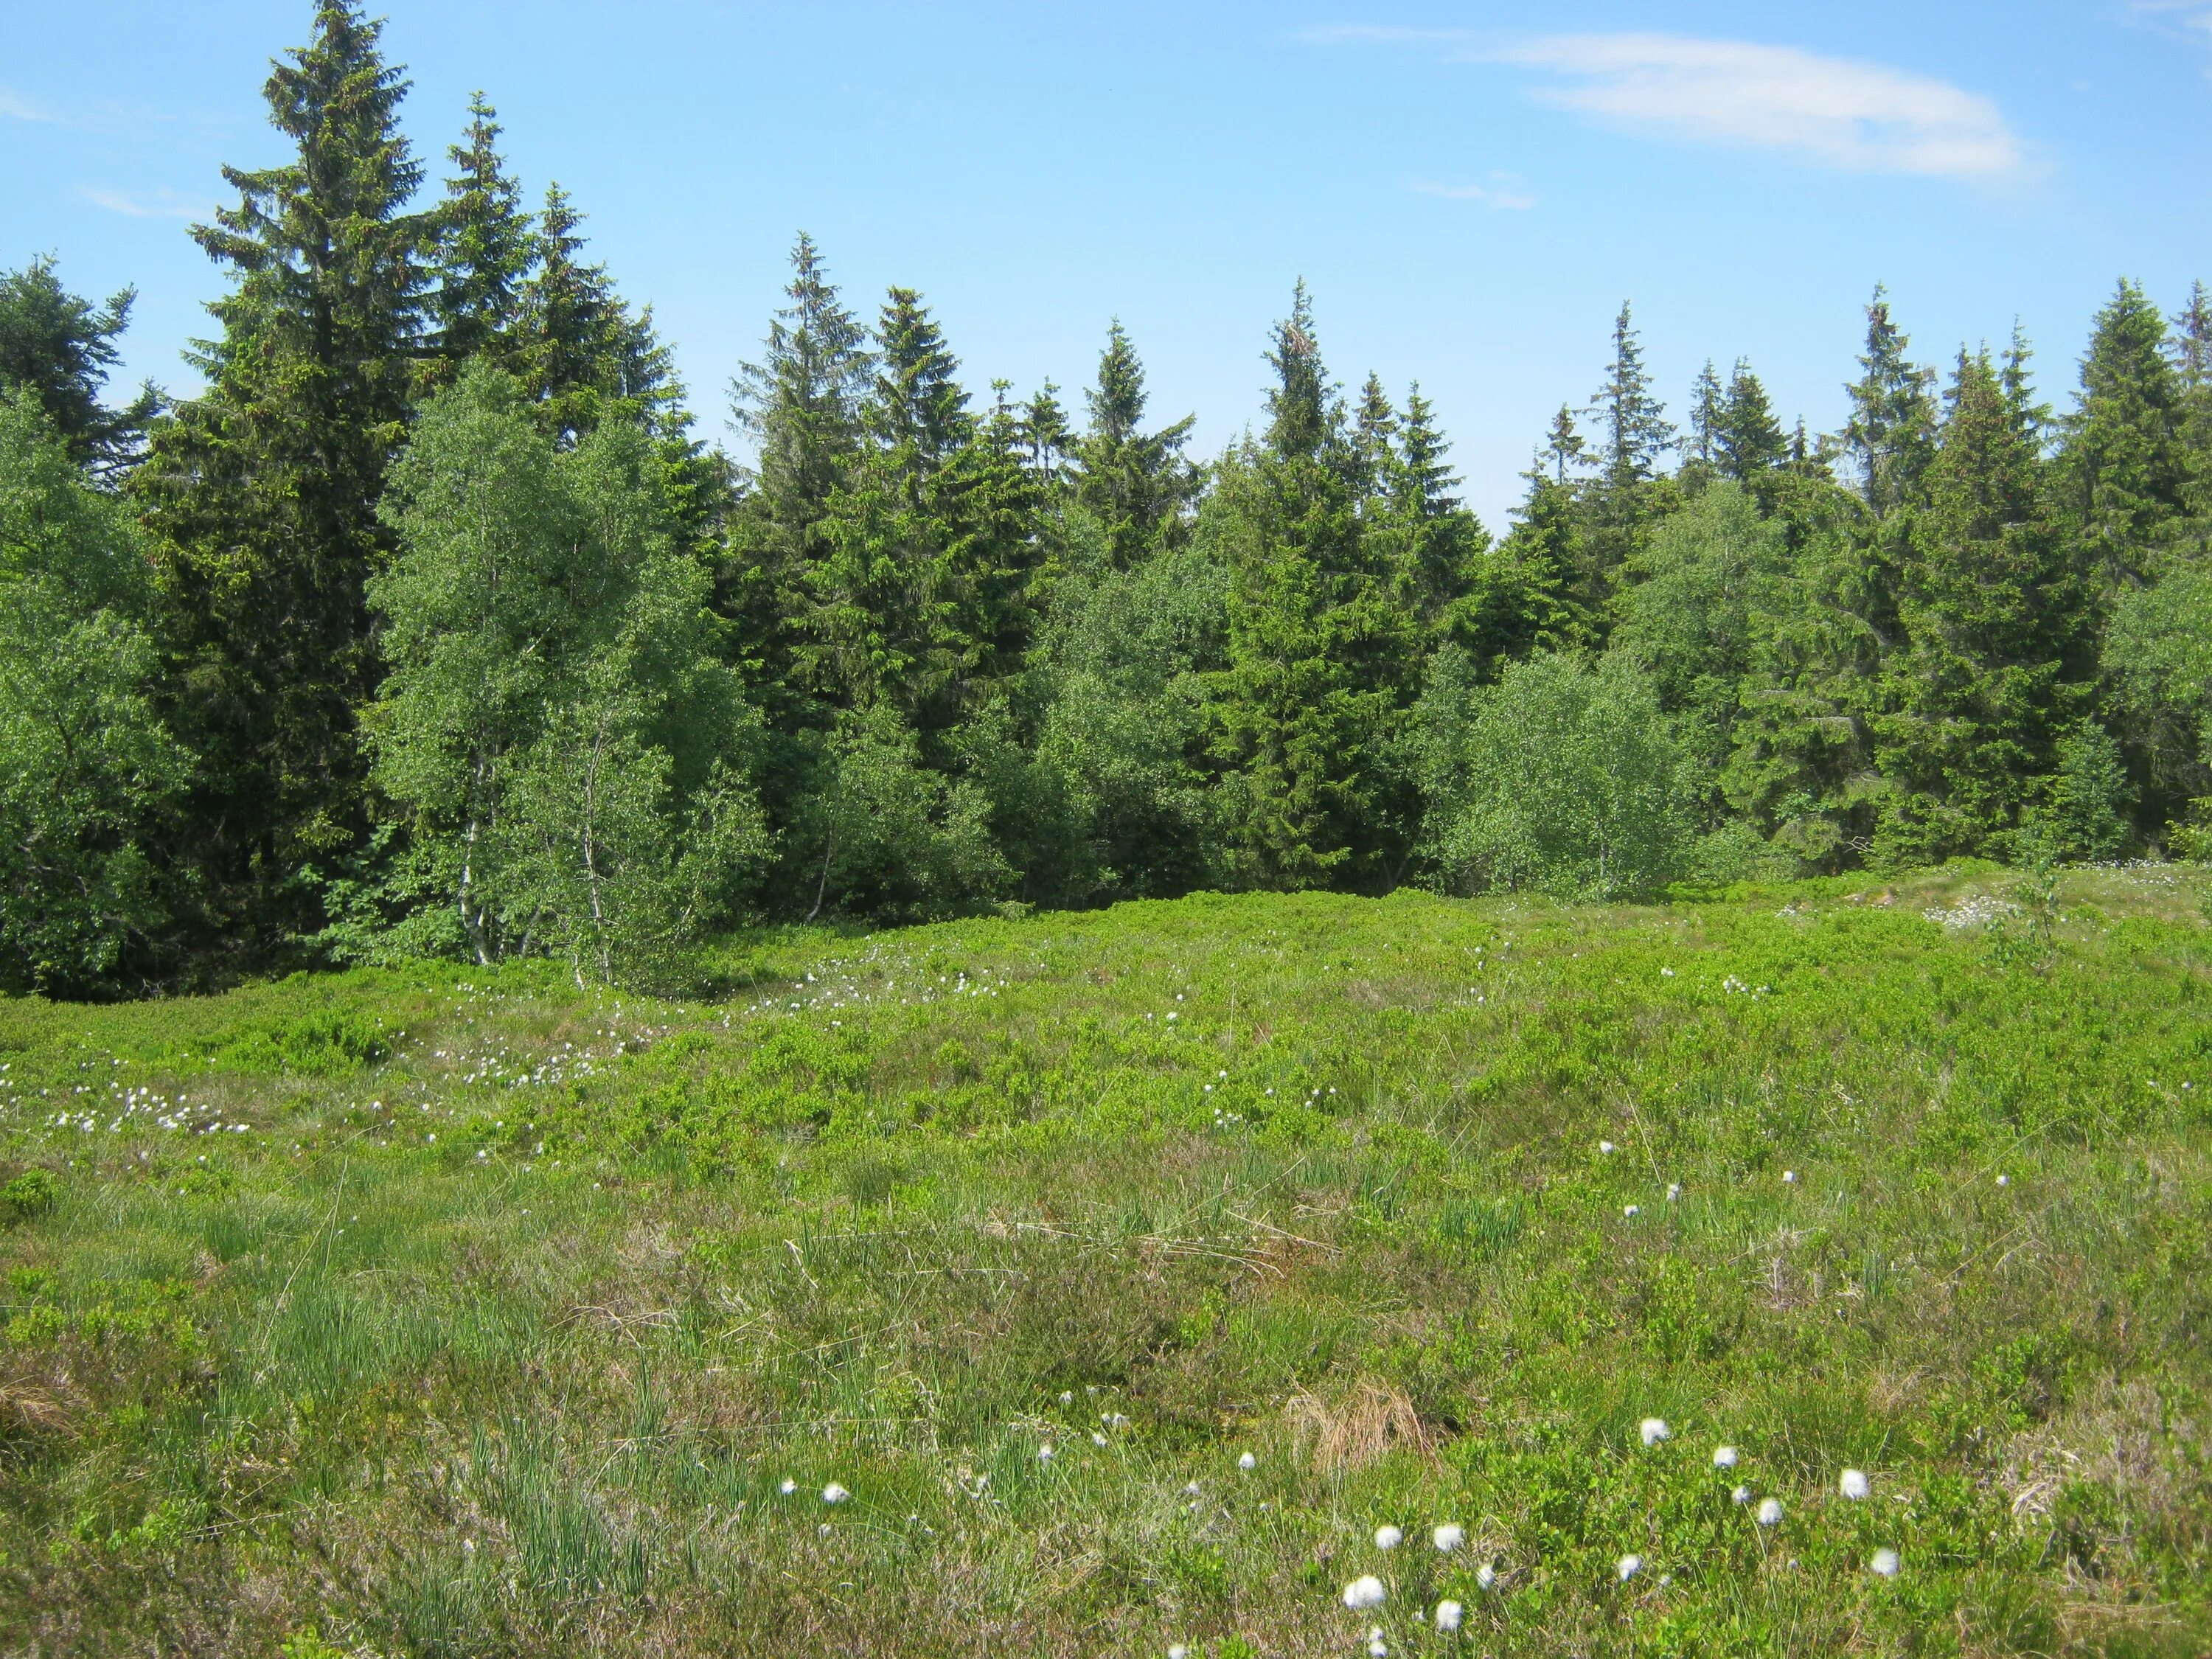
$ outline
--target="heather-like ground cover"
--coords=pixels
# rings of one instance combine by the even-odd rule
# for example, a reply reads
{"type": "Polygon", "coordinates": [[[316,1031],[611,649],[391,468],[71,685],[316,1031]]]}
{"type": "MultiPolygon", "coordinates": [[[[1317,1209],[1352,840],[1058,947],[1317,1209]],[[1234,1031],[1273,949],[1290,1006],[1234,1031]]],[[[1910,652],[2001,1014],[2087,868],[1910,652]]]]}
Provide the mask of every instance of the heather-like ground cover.
{"type": "Polygon", "coordinates": [[[219,997],[96,1007],[1,1000],[0,1651],[31,1655],[1195,1654],[1940,1653],[2202,1653],[2212,1634],[2212,941],[2193,869],[2073,872],[2046,896],[2016,876],[1970,868],[1908,881],[1805,883],[1634,909],[1428,898],[1212,897],[872,934],[792,932],[732,942],[706,967],[714,993],[675,1003],[576,988],[548,969],[363,971],[258,985],[219,997]],[[1382,1603],[1347,1608],[1346,1586],[1372,1574],[1382,1603]]]}

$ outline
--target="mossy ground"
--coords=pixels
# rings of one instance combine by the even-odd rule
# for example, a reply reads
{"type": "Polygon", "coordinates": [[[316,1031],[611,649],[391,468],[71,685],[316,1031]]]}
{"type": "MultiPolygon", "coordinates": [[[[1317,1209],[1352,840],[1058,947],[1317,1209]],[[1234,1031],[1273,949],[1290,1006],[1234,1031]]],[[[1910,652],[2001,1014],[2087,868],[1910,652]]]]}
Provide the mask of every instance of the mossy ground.
{"type": "Polygon", "coordinates": [[[1076,1654],[1358,1655],[1376,1625],[1393,1654],[2203,1653],[2212,1626],[2212,944],[2194,871],[2075,873],[2051,911],[1991,915],[1998,872],[1760,889],[1648,909],[1331,896],[1211,898],[858,936],[801,932],[732,943],[711,966],[725,993],[677,1004],[576,990],[550,972],[354,972],[125,1007],[0,1002],[0,1172],[10,1187],[0,1364],[0,1652],[30,1655],[1076,1654]],[[1370,1571],[1391,1586],[1379,1613],[1348,1612],[1342,1586],[1370,1571]],[[1454,1637],[1419,1616],[1446,1595],[1468,1607],[1454,1637]],[[1782,1501],[1771,1529],[1730,1492],[1782,1501]],[[1844,1467],[1871,1475],[1864,1502],[1838,1494],[1844,1467]],[[1468,1542],[1439,1554],[1427,1529],[1450,1520],[1468,1542]]]}

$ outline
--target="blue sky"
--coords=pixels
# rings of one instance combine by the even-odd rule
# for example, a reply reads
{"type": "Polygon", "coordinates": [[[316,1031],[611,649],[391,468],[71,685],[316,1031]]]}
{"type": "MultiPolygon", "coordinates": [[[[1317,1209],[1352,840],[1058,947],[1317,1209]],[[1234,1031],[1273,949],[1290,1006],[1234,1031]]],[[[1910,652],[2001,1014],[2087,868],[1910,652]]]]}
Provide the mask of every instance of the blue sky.
{"type": "MultiPolygon", "coordinates": [[[[1449,5],[1429,0],[1104,5],[387,0],[386,46],[414,80],[404,118],[437,178],[473,87],[499,105],[513,167],[534,193],[556,178],[588,214],[594,249],[632,298],[653,302],[708,433],[726,440],[724,383],[758,343],[798,227],[820,240],[849,297],[868,309],[888,283],[917,285],[937,309],[980,397],[993,377],[1080,387],[1117,313],[1147,361],[1158,420],[1196,411],[1201,447],[1213,449],[1255,416],[1266,330],[1301,275],[1313,289],[1326,361],[1347,384],[1376,368],[1396,392],[1417,377],[1443,413],[1474,504],[1500,529],[1548,411],[1595,386],[1617,305],[1632,298],[1654,368],[1677,407],[1700,362],[1748,356],[1785,413],[1836,426],[1869,289],[1884,281],[1924,357],[2027,326],[2049,393],[2063,401],[2092,312],[2125,272],[2172,310],[2212,264],[2212,3],[1719,4],[1449,5]]],[[[188,387],[178,355],[222,280],[184,233],[222,198],[220,164],[263,165],[281,153],[258,97],[269,57],[307,34],[307,0],[47,5],[0,0],[0,266],[51,252],[81,292],[140,288],[128,370],[188,387]]]]}

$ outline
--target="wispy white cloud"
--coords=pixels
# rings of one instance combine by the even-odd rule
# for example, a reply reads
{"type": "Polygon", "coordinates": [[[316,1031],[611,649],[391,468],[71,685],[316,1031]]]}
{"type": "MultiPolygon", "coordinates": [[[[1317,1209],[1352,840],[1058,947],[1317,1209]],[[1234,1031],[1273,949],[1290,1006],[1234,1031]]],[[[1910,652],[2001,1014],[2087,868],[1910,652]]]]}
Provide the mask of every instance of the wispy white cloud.
{"type": "Polygon", "coordinates": [[[1566,34],[1518,40],[1482,37],[1465,31],[1352,27],[1320,31],[1309,39],[1432,45],[1462,60],[1509,64],[1561,77],[1533,94],[1541,100],[1620,128],[1688,141],[1775,150],[1839,169],[1993,181],[2019,174],[2026,166],[2023,148],[1992,100],[1936,78],[1863,61],[1825,56],[1792,47],[1656,33],[1566,34]]]}
{"type": "Polygon", "coordinates": [[[29,122],[52,125],[62,125],[62,118],[35,101],[5,87],[0,87],[0,117],[29,122]]]}
{"type": "Polygon", "coordinates": [[[173,218],[194,221],[212,219],[213,208],[203,202],[185,198],[168,190],[157,191],[153,200],[143,200],[120,191],[82,185],[79,192],[84,198],[102,208],[125,216],[143,218],[173,218]]]}
{"type": "Polygon", "coordinates": [[[1536,198],[1522,190],[1507,175],[1492,173],[1490,185],[1473,184],[1449,185],[1427,181],[1416,181],[1409,187],[1415,192],[1451,200],[1475,202],[1499,210],[1528,210],[1538,205],[1536,198]]]}

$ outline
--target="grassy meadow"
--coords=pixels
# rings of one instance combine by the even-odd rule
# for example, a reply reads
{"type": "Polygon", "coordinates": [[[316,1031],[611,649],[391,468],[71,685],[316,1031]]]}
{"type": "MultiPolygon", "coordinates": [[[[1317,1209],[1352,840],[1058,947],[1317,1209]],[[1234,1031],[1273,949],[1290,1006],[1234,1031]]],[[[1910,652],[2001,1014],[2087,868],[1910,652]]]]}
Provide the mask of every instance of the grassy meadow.
{"type": "Polygon", "coordinates": [[[95,1007],[0,1000],[0,1653],[29,1656],[1053,1655],[2204,1654],[2212,1637],[2212,944],[2197,870],[2077,871],[2048,891],[2001,871],[1962,869],[1887,884],[1857,878],[1618,909],[1427,897],[1219,896],[861,935],[801,930],[730,942],[708,965],[712,994],[672,1002],[578,988],[556,972],[434,968],[299,977],[208,998],[95,1007]],[[1372,1574],[1387,1599],[1349,1608],[1346,1586],[1372,1574]]]}

